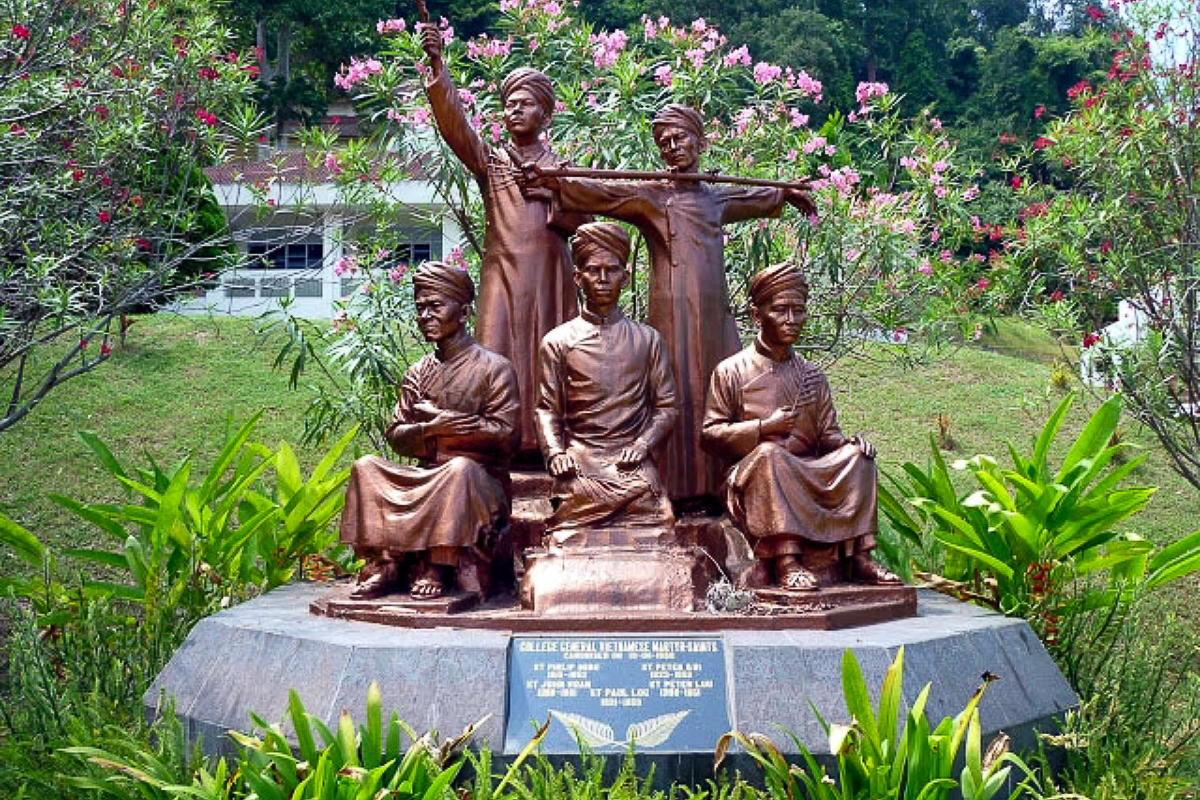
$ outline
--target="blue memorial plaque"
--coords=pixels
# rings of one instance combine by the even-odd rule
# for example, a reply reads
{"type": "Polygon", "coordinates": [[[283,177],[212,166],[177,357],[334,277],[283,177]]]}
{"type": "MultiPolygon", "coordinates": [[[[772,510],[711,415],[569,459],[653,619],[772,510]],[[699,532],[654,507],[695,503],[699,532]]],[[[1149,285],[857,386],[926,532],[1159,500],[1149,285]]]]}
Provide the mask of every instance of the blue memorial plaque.
{"type": "Polygon", "coordinates": [[[541,747],[547,753],[576,753],[579,740],[595,751],[625,750],[632,741],[639,752],[711,752],[718,738],[731,728],[726,695],[726,672],[723,641],[719,636],[517,636],[510,643],[507,715],[505,729],[505,752],[517,752],[527,743],[536,727],[550,718],[550,727],[541,747]]]}

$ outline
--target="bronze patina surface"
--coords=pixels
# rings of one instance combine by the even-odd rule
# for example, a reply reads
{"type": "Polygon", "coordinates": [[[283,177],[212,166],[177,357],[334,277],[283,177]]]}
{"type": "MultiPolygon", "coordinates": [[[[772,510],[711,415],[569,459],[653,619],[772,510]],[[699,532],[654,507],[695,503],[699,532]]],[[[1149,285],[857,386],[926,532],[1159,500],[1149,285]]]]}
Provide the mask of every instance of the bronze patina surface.
{"type": "Polygon", "coordinates": [[[507,631],[516,633],[699,632],[730,630],[838,630],[913,616],[916,611],[916,591],[913,587],[840,584],[797,598],[793,592],[775,602],[769,592],[743,611],[732,613],[712,613],[705,611],[628,611],[616,608],[603,612],[545,614],[522,609],[513,596],[494,598],[466,613],[441,613],[415,609],[386,598],[371,600],[351,600],[349,585],[337,585],[309,605],[312,614],[417,629],[448,627],[507,631]]]}
{"type": "Polygon", "coordinates": [[[396,453],[418,460],[416,466],[396,464],[374,455],[357,460],[353,466],[341,523],[341,541],[350,545],[368,562],[356,590],[362,596],[375,596],[402,588],[407,572],[414,597],[437,597],[456,580],[467,590],[485,594],[489,538],[506,526],[511,504],[508,488],[508,459],[516,443],[518,410],[516,376],[508,360],[478,345],[465,328],[475,290],[466,271],[433,261],[416,270],[413,277],[419,328],[436,349],[412,366],[405,375],[393,420],[385,435],[396,453]]]}
{"type": "Polygon", "coordinates": [[[430,61],[426,90],[439,131],[449,147],[475,177],[483,198],[485,225],[476,335],[483,346],[512,360],[519,381],[521,452],[536,455],[537,446],[532,421],[535,390],[537,349],[544,334],[578,313],[566,238],[587,216],[556,211],[547,190],[521,190],[514,176],[523,162],[554,168],[562,163],[540,138],[554,111],[554,91],[548,79],[537,70],[522,68],[512,71],[499,87],[504,108],[503,121],[510,140],[502,146],[490,146],[474,129],[443,62],[441,33],[435,25],[424,29],[421,41],[430,61]]]}
{"type": "Polygon", "coordinates": [[[770,568],[770,578],[780,589],[814,590],[821,581],[804,563],[805,552],[822,551],[856,577],[872,583],[896,583],[898,579],[869,559],[877,531],[875,448],[861,436],[846,437],[840,429],[825,374],[791,350],[806,319],[808,284],[793,264],[781,264],[758,273],[751,284],[754,319],[760,331],[753,344],[718,365],[712,377],[701,441],[706,450],[729,463],[723,497],[730,517],[751,543],[756,557],[770,568]]]}
{"type": "MultiPolygon", "coordinates": [[[[801,183],[789,188],[720,185],[688,180],[601,180],[578,177],[538,176],[537,164],[528,164],[525,171],[530,185],[554,188],[561,207],[570,211],[600,214],[627,222],[638,228],[648,244],[651,263],[648,293],[648,323],[664,336],[680,398],[680,416],[675,435],[667,442],[661,466],[670,497],[684,499],[716,494],[721,479],[720,468],[698,445],[708,379],[718,361],[738,351],[740,344],[730,305],[725,271],[723,225],[747,219],[778,216],[785,202],[794,204],[807,214],[815,210],[801,183]]],[[[663,162],[671,172],[697,173],[701,154],[707,146],[701,117],[693,108],[670,104],[654,119],[654,134],[663,162]]]]}

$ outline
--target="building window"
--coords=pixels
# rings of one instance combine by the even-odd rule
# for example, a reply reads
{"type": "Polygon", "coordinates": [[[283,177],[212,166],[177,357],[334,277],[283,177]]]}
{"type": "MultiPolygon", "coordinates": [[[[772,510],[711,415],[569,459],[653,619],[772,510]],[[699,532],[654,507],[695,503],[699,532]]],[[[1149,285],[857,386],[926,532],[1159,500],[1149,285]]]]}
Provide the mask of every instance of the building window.
{"type": "Polygon", "coordinates": [[[323,281],[319,279],[307,279],[305,280],[297,280],[294,285],[294,295],[298,297],[319,298],[323,296],[323,281]]]}
{"type": "Polygon", "coordinates": [[[312,269],[321,269],[324,257],[324,245],[322,237],[318,232],[295,240],[252,241],[247,244],[247,254],[252,257],[251,268],[266,269],[287,269],[291,270],[312,269]]]}

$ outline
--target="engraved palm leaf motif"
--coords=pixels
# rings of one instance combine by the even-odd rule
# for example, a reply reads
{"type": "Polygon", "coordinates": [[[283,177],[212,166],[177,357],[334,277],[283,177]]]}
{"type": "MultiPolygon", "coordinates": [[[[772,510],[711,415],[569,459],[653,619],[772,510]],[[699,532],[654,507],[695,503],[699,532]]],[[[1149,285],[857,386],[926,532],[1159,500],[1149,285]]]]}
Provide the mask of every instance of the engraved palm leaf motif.
{"type": "Polygon", "coordinates": [[[579,714],[550,710],[551,715],[561,723],[568,732],[577,737],[587,746],[593,748],[618,746],[624,747],[634,743],[643,747],[656,747],[665,743],[691,710],[685,710],[659,715],[641,722],[630,724],[626,730],[624,740],[616,740],[614,731],[611,725],[579,714]]]}

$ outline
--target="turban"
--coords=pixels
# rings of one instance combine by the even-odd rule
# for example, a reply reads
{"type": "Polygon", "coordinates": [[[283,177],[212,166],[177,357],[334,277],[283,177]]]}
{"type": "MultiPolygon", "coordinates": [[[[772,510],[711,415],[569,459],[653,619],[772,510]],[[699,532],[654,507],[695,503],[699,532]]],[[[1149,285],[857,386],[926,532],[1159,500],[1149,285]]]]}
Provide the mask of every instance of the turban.
{"type": "Polygon", "coordinates": [[[572,256],[577,268],[591,255],[598,251],[607,251],[616,254],[623,264],[628,260],[631,246],[631,240],[629,235],[621,225],[611,222],[593,222],[580,225],[571,241],[572,256]]]}
{"type": "Polygon", "coordinates": [[[452,266],[440,261],[429,261],[419,266],[413,276],[414,291],[430,290],[448,297],[461,304],[471,303],[475,296],[474,284],[468,272],[464,269],[452,266]]]}
{"type": "Polygon", "coordinates": [[[766,268],[755,275],[750,284],[750,293],[752,301],[755,307],[760,307],[782,292],[789,290],[795,290],[800,292],[806,303],[809,292],[809,285],[802,274],[791,261],[766,268]]]}
{"type": "Polygon", "coordinates": [[[542,108],[547,116],[553,114],[555,107],[555,98],[552,84],[545,74],[533,68],[523,67],[514,70],[507,75],[502,82],[500,88],[502,102],[506,102],[511,94],[518,89],[523,89],[529,92],[542,108]]]}
{"type": "Polygon", "coordinates": [[[660,127],[673,126],[681,128],[694,134],[700,142],[705,143],[707,139],[704,132],[703,121],[699,113],[692,108],[681,104],[669,104],[660,110],[651,123],[656,134],[660,127]]]}

